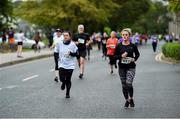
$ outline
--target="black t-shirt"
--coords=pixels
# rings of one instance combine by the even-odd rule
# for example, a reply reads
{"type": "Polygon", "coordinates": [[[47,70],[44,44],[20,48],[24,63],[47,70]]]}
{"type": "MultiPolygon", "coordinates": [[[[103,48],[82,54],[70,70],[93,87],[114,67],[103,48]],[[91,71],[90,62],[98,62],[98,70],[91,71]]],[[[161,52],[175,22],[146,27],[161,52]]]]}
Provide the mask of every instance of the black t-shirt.
{"type": "Polygon", "coordinates": [[[119,43],[116,48],[115,53],[115,57],[118,61],[119,59],[119,67],[122,68],[135,68],[136,64],[133,62],[132,62],[128,64],[126,64],[122,63],[122,59],[121,55],[125,52],[129,53],[128,54],[127,57],[134,58],[135,60],[135,61],[139,58],[140,54],[138,50],[137,46],[131,43],[128,45],[124,45],[121,43],[119,43]]]}
{"type": "Polygon", "coordinates": [[[76,33],[73,38],[73,41],[76,41],[74,42],[78,41],[79,43],[77,46],[79,51],[87,50],[86,49],[86,44],[90,39],[89,40],[89,35],[86,33],[80,33],[82,34],[76,33]]]}

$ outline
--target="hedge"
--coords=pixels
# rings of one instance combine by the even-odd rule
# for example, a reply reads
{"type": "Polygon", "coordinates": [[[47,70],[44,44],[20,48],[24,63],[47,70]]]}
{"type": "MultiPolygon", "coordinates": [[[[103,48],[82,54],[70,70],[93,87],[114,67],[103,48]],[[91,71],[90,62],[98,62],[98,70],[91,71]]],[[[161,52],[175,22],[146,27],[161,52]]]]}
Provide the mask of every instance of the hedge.
{"type": "Polygon", "coordinates": [[[165,57],[169,57],[177,60],[180,60],[180,43],[167,43],[162,46],[162,51],[165,57]]]}

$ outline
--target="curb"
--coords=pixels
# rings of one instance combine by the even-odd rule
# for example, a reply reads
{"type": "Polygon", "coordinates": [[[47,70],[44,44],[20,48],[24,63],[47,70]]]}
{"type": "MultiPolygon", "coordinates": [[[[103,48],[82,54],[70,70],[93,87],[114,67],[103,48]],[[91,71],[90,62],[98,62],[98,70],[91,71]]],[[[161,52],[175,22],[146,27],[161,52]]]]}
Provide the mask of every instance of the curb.
{"type": "Polygon", "coordinates": [[[168,64],[179,64],[177,62],[169,61],[166,59],[162,52],[160,53],[155,56],[155,60],[159,62],[162,62],[168,64]]]}
{"type": "Polygon", "coordinates": [[[35,60],[44,58],[51,57],[54,55],[52,54],[44,54],[46,55],[41,55],[37,56],[24,59],[20,60],[12,61],[1,64],[0,63],[0,68],[13,65],[26,62],[35,60]]]}

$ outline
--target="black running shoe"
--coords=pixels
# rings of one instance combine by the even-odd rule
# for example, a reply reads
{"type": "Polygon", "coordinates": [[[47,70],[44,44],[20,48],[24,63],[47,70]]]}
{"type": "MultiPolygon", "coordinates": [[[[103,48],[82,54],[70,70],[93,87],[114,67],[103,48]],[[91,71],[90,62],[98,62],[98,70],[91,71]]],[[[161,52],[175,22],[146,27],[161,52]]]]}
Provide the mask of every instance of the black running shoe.
{"type": "Polygon", "coordinates": [[[61,90],[64,90],[65,88],[65,83],[62,83],[61,88],[61,90]]]}
{"type": "Polygon", "coordinates": [[[129,101],[126,101],[124,107],[125,109],[129,107],[129,101]]]}
{"type": "Polygon", "coordinates": [[[83,78],[83,74],[80,74],[79,77],[81,80],[83,78]]]}
{"type": "Polygon", "coordinates": [[[55,77],[54,80],[56,82],[58,82],[58,77],[55,77]]]}
{"type": "Polygon", "coordinates": [[[132,99],[130,99],[130,107],[135,107],[134,100],[132,99]]]}
{"type": "Polygon", "coordinates": [[[66,98],[70,98],[70,95],[68,94],[66,94],[66,98]]]}

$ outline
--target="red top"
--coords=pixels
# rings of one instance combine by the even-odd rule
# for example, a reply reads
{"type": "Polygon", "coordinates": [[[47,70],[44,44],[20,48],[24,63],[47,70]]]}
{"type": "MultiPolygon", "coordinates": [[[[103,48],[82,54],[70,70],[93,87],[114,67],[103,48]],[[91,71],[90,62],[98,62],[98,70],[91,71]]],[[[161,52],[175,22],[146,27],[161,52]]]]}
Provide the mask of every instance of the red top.
{"type": "Polygon", "coordinates": [[[116,38],[109,38],[107,41],[106,45],[107,49],[107,55],[114,55],[115,51],[115,49],[118,43],[118,39],[116,38]]]}

